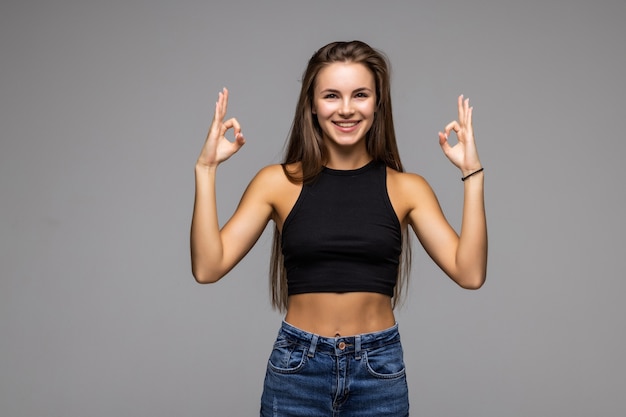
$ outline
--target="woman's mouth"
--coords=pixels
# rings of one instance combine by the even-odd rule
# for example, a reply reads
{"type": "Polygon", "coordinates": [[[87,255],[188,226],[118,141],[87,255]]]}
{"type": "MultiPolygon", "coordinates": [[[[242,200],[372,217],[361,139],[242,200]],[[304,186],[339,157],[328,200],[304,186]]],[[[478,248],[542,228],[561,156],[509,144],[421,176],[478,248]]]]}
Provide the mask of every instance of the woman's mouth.
{"type": "Polygon", "coordinates": [[[360,121],[343,121],[339,122],[337,121],[333,121],[333,125],[334,124],[343,131],[350,131],[360,123],[360,121]]]}

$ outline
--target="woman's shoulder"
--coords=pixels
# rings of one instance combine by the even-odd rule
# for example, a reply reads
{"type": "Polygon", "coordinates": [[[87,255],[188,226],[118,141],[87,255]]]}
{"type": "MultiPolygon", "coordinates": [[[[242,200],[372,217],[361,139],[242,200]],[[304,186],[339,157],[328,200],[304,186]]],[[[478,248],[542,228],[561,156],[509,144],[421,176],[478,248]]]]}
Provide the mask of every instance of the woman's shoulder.
{"type": "Polygon", "coordinates": [[[388,182],[392,184],[396,187],[400,188],[405,191],[411,190],[412,188],[414,192],[417,189],[431,189],[428,183],[424,177],[418,174],[411,172],[401,172],[394,169],[390,167],[387,167],[387,176],[388,182]]]}
{"type": "Polygon", "coordinates": [[[282,201],[287,195],[298,194],[303,184],[291,180],[290,176],[297,178],[299,171],[299,164],[290,164],[286,165],[280,164],[272,164],[261,168],[252,180],[248,188],[265,196],[264,198],[273,204],[278,204],[277,202],[282,201]]]}
{"type": "Polygon", "coordinates": [[[278,185],[286,181],[289,182],[289,177],[298,177],[301,172],[301,163],[294,163],[292,164],[274,164],[268,165],[260,169],[252,181],[259,182],[269,185],[273,184],[278,185]]]}
{"type": "Polygon", "coordinates": [[[266,166],[259,171],[251,183],[250,188],[258,191],[264,200],[273,207],[274,214],[273,215],[274,221],[281,227],[285,219],[295,203],[302,189],[302,183],[290,180],[288,174],[298,176],[300,169],[300,164],[275,164],[266,166]]]}
{"type": "Polygon", "coordinates": [[[431,203],[436,201],[436,197],[432,189],[424,177],[418,174],[410,172],[401,172],[388,167],[387,170],[387,189],[389,197],[397,211],[400,219],[405,219],[405,216],[413,210],[427,203],[431,203]]]}

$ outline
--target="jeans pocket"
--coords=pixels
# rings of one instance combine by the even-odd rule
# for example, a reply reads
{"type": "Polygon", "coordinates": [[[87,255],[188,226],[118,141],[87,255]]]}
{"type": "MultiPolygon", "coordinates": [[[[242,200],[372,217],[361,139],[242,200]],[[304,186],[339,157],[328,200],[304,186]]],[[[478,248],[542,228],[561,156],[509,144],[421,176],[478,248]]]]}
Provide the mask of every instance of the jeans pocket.
{"type": "Polygon", "coordinates": [[[296,373],[304,367],[307,359],[306,348],[303,346],[288,340],[280,339],[275,343],[268,362],[268,368],[275,372],[285,374],[296,373]]]}
{"type": "Polygon", "coordinates": [[[369,373],[376,378],[387,379],[393,379],[403,377],[406,371],[403,359],[403,351],[400,343],[398,343],[371,350],[365,351],[363,355],[363,359],[369,373]]]}

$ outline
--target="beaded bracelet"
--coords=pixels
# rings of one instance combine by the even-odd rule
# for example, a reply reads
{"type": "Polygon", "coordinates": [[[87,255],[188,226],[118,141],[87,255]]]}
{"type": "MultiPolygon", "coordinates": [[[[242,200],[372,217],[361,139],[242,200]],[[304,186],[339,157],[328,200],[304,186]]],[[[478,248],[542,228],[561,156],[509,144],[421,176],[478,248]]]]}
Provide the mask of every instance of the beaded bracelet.
{"type": "Polygon", "coordinates": [[[484,169],[482,166],[481,168],[469,174],[464,177],[461,178],[462,181],[464,181],[468,178],[474,175],[483,171],[484,169]]]}

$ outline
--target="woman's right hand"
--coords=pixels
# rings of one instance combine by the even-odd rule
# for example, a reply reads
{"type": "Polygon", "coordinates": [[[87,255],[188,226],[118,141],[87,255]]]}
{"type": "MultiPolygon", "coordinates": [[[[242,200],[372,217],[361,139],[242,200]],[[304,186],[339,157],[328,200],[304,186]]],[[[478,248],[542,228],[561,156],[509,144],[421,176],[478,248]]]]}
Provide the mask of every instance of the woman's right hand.
{"type": "Polygon", "coordinates": [[[211,125],[204,145],[197,162],[197,166],[210,167],[215,167],[220,163],[228,159],[244,145],[245,139],[241,132],[241,127],[238,121],[234,118],[223,121],[227,111],[228,99],[228,91],[225,87],[218,95],[218,99],[215,105],[215,111],[211,125]],[[235,140],[231,142],[225,136],[226,132],[231,129],[234,130],[235,140]]]}

